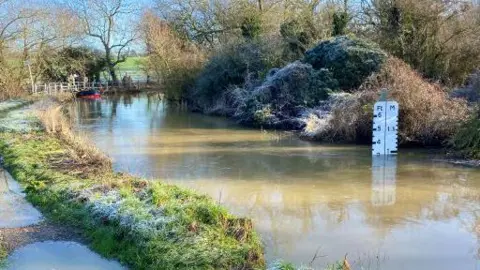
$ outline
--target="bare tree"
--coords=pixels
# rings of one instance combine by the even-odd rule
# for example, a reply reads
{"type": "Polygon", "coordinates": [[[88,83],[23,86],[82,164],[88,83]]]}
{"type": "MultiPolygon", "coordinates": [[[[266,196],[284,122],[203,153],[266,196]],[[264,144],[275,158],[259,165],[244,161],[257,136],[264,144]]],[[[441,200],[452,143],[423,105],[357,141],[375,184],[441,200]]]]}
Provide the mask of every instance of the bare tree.
{"type": "Polygon", "coordinates": [[[115,69],[116,65],[126,60],[126,56],[123,51],[136,39],[135,31],[131,27],[131,19],[136,10],[133,5],[125,0],[71,0],[68,5],[79,20],[86,35],[100,42],[104,49],[105,55],[105,63],[112,80],[118,82],[117,74],[115,69]]]}
{"type": "Polygon", "coordinates": [[[21,33],[21,29],[18,26],[21,21],[25,19],[29,18],[33,15],[25,12],[16,5],[15,1],[9,0],[0,0],[0,62],[3,57],[3,51],[6,45],[6,43],[15,38],[19,34],[21,33]]]}

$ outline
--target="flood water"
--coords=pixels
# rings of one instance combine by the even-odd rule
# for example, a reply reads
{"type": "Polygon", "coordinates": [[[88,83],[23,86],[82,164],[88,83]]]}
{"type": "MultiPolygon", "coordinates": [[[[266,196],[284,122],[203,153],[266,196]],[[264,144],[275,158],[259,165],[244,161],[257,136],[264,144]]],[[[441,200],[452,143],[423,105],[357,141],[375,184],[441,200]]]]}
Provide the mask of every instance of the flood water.
{"type": "Polygon", "coordinates": [[[75,242],[55,241],[47,241],[30,244],[20,248],[12,253],[7,260],[5,270],[66,270],[126,270],[117,262],[104,259],[84,246],[75,242]]]}
{"type": "Polygon", "coordinates": [[[23,190],[19,183],[15,181],[9,173],[0,166],[0,229],[5,228],[18,228],[30,226],[40,223],[43,219],[42,214],[27,201],[23,192],[23,190]]]}
{"type": "Polygon", "coordinates": [[[168,107],[161,102],[157,94],[145,95],[108,97],[98,101],[81,101],[74,105],[79,129],[89,135],[96,144],[115,159],[115,169],[150,178],[156,178],[207,193],[235,214],[251,217],[265,244],[268,262],[280,259],[308,265],[317,252],[317,257],[311,265],[319,269],[347,254],[350,262],[357,269],[480,269],[480,170],[449,165],[435,160],[438,155],[431,151],[401,150],[397,158],[373,160],[368,146],[331,146],[302,141],[291,135],[243,128],[225,119],[189,113],[177,107],[168,107]]]}

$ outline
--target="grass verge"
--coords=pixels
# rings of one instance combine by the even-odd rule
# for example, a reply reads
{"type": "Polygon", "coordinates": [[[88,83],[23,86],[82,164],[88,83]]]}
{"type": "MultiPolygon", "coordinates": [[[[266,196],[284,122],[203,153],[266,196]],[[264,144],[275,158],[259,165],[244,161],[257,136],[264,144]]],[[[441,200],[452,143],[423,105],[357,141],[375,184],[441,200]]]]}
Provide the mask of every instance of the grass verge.
{"type": "MultiPolygon", "coordinates": [[[[97,164],[90,162],[99,156],[89,156],[90,150],[64,134],[63,128],[50,130],[22,132],[8,131],[0,132],[0,153],[3,157],[5,167],[10,171],[14,178],[24,186],[27,194],[27,199],[40,209],[50,219],[79,228],[90,243],[92,249],[107,257],[115,258],[133,269],[256,269],[265,267],[263,248],[250,220],[233,216],[207,196],[199,195],[192,191],[157,181],[148,181],[125,174],[112,172],[111,167],[100,166],[102,170],[90,170],[97,164]]],[[[47,120],[56,117],[48,114],[47,120]]]]}

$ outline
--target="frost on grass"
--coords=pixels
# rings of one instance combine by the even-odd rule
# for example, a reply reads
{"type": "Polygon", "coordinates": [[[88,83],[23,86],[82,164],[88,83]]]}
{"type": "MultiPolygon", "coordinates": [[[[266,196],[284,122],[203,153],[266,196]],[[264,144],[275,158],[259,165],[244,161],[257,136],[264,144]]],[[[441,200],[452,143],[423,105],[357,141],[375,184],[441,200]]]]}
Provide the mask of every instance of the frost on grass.
{"type": "Polygon", "coordinates": [[[0,112],[5,112],[11,110],[15,108],[18,108],[25,105],[29,103],[29,102],[22,100],[10,100],[6,101],[0,102],[0,112]]]}
{"type": "Polygon", "coordinates": [[[323,134],[330,133],[332,130],[333,112],[345,102],[352,99],[353,94],[343,93],[332,93],[327,100],[323,101],[317,106],[313,108],[309,109],[305,109],[300,118],[305,124],[303,129],[301,132],[301,136],[311,139],[317,138],[323,134]]]}
{"type": "Polygon", "coordinates": [[[75,201],[81,201],[86,203],[86,207],[91,212],[93,216],[99,220],[115,222],[121,227],[134,234],[147,238],[151,237],[165,229],[166,224],[172,221],[173,217],[166,217],[161,208],[142,200],[134,195],[124,195],[118,190],[113,190],[97,191],[102,188],[99,184],[79,191],[69,191],[71,199],[75,201]]]}
{"type": "Polygon", "coordinates": [[[40,130],[40,127],[35,117],[31,108],[21,108],[23,109],[18,109],[7,112],[3,118],[0,118],[0,132],[10,132],[27,133],[40,130]]]}
{"type": "Polygon", "coordinates": [[[302,128],[302,123],[298,121],[298,117],[305,108],[310,108],[327,98],[332,89],[336,87],[336,82],[332,77],[331,73],[326,69],[314,70],[311,65],[298,62],[294,62],[280,69],[276,69],[271,71],[265,81],[261,85],[248,90],[249,96],[238,103],[235,117],[239,122],[247,124],[254,124],[272,127],[284,128],[297,130],[302,128]]]}

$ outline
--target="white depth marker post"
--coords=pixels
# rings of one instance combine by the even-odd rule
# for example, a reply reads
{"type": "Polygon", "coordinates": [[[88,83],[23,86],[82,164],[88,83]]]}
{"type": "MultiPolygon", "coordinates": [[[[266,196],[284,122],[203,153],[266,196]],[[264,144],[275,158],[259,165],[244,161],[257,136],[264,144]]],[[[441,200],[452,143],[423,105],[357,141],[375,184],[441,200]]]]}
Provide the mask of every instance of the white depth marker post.
{"type": "Polygon", "coordinates": [[[373,132],[372,149],[372,155],[396,155],[398,148],[397,142],[399,106],[397,102],[391,101],[382,100],[374,104],[373,132]]]}

